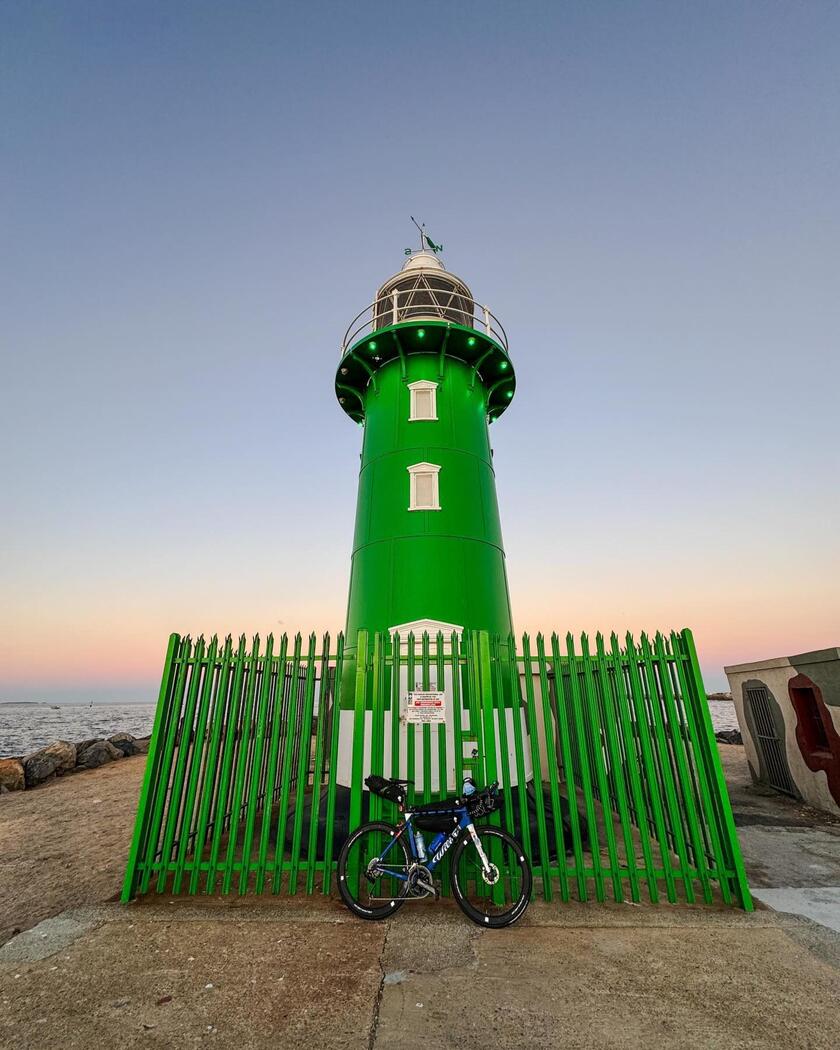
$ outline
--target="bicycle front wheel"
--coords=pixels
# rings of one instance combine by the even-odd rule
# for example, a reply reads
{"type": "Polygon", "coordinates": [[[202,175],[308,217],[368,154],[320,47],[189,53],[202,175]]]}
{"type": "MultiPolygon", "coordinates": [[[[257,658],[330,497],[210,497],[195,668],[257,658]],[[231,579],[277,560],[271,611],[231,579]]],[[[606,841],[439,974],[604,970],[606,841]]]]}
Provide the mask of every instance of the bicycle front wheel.
{"type": "Polygon", "coordinates": [[[409,889],[408,877],[411,860],[404,836],[398,836],[396,827],[383,822],[371,822],[360,827],[351,834],[340,851],[337,868],[339,893],[347,907],[361,918],[368,920],[382,920],[393,914],[403,904],[409,889]]]}
{"type": "Polygon", "coordinates": [[[464,913],[474,922],[484,927],[499,928],[512,924],[524,913],[530,900],[532,881],[530,865],[520,844],[504,830],[488,826],[476,827],[475,832],[490,867],[486,866],[472,837],[468,832],[462,836],[453,851],[451,880],[453,895],[464,913]]]}

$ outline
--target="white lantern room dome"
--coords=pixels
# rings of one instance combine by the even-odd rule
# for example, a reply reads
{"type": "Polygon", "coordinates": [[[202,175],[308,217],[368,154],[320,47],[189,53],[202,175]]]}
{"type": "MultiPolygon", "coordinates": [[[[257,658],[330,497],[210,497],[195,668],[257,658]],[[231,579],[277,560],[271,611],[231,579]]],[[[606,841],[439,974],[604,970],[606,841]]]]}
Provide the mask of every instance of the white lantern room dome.
{"type": "Polygon", "coordinates": [[[418,251],[407,258],[400,272],[388,279],[378,290],[375,308],[375,328],[382,328],[389,324],[421,320],[443,320],[472,329],[475,308],[471,291],[461,279],[447,271],[437,255],[430,251],[418,251]]]}
{"type": "Polygon", "coordinates": [[[437,254],[429,251],[414,252],[403,264],[402,271],[421,269],[427,269],[446,270],[437,254]]]}

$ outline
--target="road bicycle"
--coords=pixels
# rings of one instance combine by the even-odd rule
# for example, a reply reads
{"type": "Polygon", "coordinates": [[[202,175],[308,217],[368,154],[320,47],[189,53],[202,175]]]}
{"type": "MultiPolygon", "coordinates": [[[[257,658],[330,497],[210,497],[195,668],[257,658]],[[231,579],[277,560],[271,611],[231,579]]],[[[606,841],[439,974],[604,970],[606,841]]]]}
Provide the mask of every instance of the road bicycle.
{"type": "Polygon", "coordinates": [[[462,793],[458,797],[407,807],[407,786],[413,782],[371,775],[364,781],[370,792],[396,804],[403,818],[395,826],[383,821],[370,821],[353,831],[340,851],[338,862],[338,889],[345,904],[356,915],[365,920],[384,920],[408,901],[441,896],[432,875],[447,855],[451,855],[450,882],[453,897],[468,918],[485,928],[502,928],[521,918],[529,903],[532,885],[531,868],[521,845],[503,829],[488,825],[476,825],[473,820],[488,816],[502,806],[497,782],[479,791],[470,777],[465,780],[462,793]],[[422,831],[436,832],[427,847],[422,831]]]}

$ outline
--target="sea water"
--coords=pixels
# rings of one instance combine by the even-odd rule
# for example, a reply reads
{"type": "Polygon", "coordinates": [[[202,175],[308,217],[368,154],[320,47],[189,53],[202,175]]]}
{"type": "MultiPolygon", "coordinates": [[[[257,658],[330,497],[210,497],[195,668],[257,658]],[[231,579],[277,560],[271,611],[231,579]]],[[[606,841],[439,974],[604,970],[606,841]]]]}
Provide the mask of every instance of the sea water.
{"type": "MultiPolygon", "coordinates": [[[[89,704],[67,704],[51,706],[45,703],[0,703],[0,757],[22,756],[60,739],[75,743],[86,739],[109,736],[119,732],[127,732],[139,737],[148,735],[152,729],[155,711],[155,703],[89,704]]],[[[738,729],[734,703],[725,700],[709,700],[709,706],[715,731],[738,729]]]]}
{"type": "Polygon", "coordinates": [[[152,730],[156,705],[152,703],[74,704],[50,705],[46,703],[0,703],[0,757],[24,756],[57,740],[64,740],[74,743],[87,739],[107,737],[119,732],[126,732],[138,737],[147,736],[152,730]]]}

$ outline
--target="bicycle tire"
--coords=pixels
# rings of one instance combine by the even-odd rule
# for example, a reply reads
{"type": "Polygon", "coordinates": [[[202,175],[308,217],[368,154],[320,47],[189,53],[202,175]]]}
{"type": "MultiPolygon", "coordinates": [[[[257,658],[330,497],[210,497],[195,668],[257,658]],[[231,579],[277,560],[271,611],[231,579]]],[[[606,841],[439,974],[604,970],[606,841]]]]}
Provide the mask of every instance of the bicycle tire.
{"type": "MultiPolygon", "coordinates": [[[[352,851],[359,847],[364,854],[364,847],[359,845],[366,836],[379,833],[382,837],[394,837],[398,831],[393,825],[377,821],[363,824],[350,835],[340,851],[337,866],[337,877],[339,893],[346,906],[358,917],[370,921],[381,921],[392,915],[403,905],[408,894],[408,882],[400,882],[401,893],[397,896],[391,896],[378,907],[373,907],[352,895],[354,874],[348,869],[352,851]]],[[[411,862],[408,846],[404,838],[400,837],[395,845],[400,848],[407,872],[411,862]]],[[[361,881],[365,877],[360,871],[357,877],[361,881]]],[[[357,865],[361,863],[359,858],[355,858],[357,865]]],[[[400,865],[393,865],[394,869],[400,865]]],[[[360,882],[360,889],[364,885],[360,882]]]]}
{"type": "Polygon", "coordinates": [[[471,835],[466,831],[454,847],[451,865],[451,886],[456,902],[467,917],[484,928],[503,928],[517,921],[524,914],[530,900],[532,885],[531,867],[520,843],[503,829],[490,826],[474,826],[486,855],[492,860],[494,856],[503,860],[504,868],[500,877],[499,892],[507,883],[516,888],[516,897],[507,908],[491,900],[494,893],[494,884],[483,884],[482,865],[471,835]],[[477,888],[471,893],[469,886],[471,878],[477,888]],[[473,899],[482,903],[482,909],[473,903],[473,899]],[[475,858],[470,858],[470,850],[475,858]]]}

